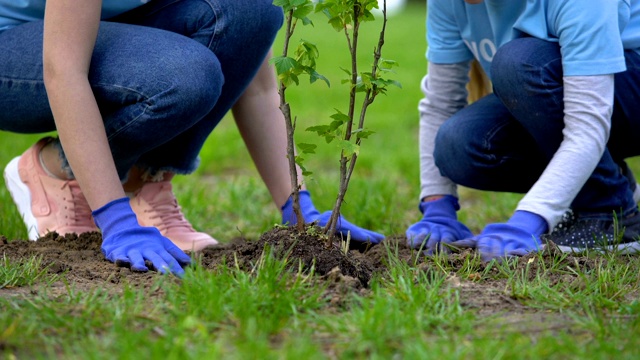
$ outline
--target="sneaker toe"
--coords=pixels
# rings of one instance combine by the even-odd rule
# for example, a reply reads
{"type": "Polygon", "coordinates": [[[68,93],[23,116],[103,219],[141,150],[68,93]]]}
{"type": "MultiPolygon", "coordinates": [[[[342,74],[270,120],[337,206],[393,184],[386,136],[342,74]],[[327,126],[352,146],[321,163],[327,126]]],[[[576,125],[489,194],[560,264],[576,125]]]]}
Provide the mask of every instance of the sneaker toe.
{"type": "Polygon", "coordinates": [[[198,232],[193,232],[187,233],[173,235],[169,234],[166,235],[172,242],[182,250],[185,251],[197,252],[202,250],[207,247],[212,246],[219,244],[219,242],[206,233],[198,232]]]}

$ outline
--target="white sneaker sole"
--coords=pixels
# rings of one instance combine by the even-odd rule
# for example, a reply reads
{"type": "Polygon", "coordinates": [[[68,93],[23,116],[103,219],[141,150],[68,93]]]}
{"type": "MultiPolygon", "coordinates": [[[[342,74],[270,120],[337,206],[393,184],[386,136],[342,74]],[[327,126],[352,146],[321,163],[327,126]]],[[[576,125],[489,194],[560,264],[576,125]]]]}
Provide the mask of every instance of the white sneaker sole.
{"type": "Polygon", "coordinates": [[[6,185],[26,225],[28,233],[28,238],[33,241],[37,240],[40,236],[37,227],[37,219],[35,218],[31,209],[31,195],[27,185],[22,182],[19,175],[18,166],[20,157],[16,157],[9,162],[4,171],[4,177],[6,185]]]}
{"type": "Polygon", "coordinates": [[[640,242],[636,242],[624,243],[592,248],[583,248],[567,246],[562,246],[558,245],[558,248],[564,253],[579,253],[587,251],[603,253],[609,252],[626,255],[629,254],[635,254],[640,252],[640,242]]]}

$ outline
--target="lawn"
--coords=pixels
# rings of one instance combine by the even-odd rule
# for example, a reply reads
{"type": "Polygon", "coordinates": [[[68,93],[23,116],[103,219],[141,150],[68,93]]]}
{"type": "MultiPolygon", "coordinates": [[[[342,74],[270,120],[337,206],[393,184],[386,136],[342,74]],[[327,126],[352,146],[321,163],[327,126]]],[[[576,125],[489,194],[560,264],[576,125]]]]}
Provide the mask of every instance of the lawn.
{"type": "MultiPolygon", "coordinates": [[[[385,272],[376,273],[365,287],[345,277],[291,270],[291,261],[264,256],[247,269],[228,259],[228,264],[214,267],[193,266],[181,280],[152,273],[135,274],[104,261],[100,269],[113,269],[112,276],[88,281],[92,271],[49,262],[54,251],[18,259],[4,256],[0,267],[0,351],[5,358],[124,359],[210,359],[541,359],[636,359],[640,357],[639,282],[640,264],[637,257],[613,253],[572,256],[556,254],[535,255],[503,263],[484,264],[471,254],[408,261],[393,242],[377,250],[384,251],[385,272]]],[[[349,221],[398,239],[412,222],[418,221],[418,102],[421,97],[419,83],[426,70],[425,5],[412,1],[404,11],[389,19],[383,56],[400,63],[393,78],[402,84],[402,89],[392,88],[371,106],[366,125],[376,133],[364,142],[342,212],[349,221]]],[[[177,177],[175,188],[179,201],[194,226],[229,244],[239,237],[256,240],[280,221],[279,214],[248,155],[232,119],[228,117],[210,136],[201,154],[202,165],[193,176],[177,177]]],[[[317,143],[317,153],[307,157],[306,167],[314,173],[306,179],[317,208],[329,210],[337,194],[338,150],[313,134],[302,130],[311,125],[328,122],[334,108],[346,108],[346,88],[340,82],[348,65],[341,35],[333,31],[320,16],[313,16],[314,25],[298,29],[297,36],[316,44],[320,51],[317,70],[331,81],[331,88],[322,83],[303,84],[288,91],[291,108],[298,121],[298,142],[317,143]]],[[[487,223],[507,220],[521,195],[484,192],[462,189],[460,218],[476,233],[487,223]]],[[[10,243],[26,238],[26,231],[5,187],[0,185],[0,234],[10,243]]],[[[20,135],[0,132],[0,165],[4,166],[42,135],[20,135]]],[[[363,62],[367,60],[379,30],[375,23],[364,25],[361,44],[363,62]]],[[[640,164],[636,160],[630,164],[637,174],[640,164]]],[[[283,41],[279,38],[275,46],[277,54],[283,41]]]]}

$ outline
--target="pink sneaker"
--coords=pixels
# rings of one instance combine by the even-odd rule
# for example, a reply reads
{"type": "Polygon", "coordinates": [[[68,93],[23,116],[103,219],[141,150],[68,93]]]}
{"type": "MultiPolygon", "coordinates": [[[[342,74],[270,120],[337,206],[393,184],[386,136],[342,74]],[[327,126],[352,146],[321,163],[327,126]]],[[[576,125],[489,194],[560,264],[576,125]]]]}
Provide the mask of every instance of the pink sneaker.
{"type": "Polygon", "coordinates": [[[168,238],[177,246],[184,251],[199,251],[208,246],[219,244],[216,240],[207,234],[202,232],[195,231],[191,224],[187,221],[182,212],[172,191],[172,186],[170,181],[165,180],[157,182],[146,182],[139,190],[135,192],[130,202],[133,210],[136,214],[140,225],[145,226],[152,226],[158,228],[163,235],[168,238]]]}
{"type": "Polygon", "coordinates": [[[41,166],[39,155],[42,148],[49,142],[51,138],[44,138],[28,149],[20,156],[13,159],[5,168],[4,175],[7,187],[27,227],[29,239],[35,240],[49,232],[55,231],[61,235],[72,233],[80,234],[86,232],[99,231],[92,218],[91,210],[76,180],[63,180],[50,177],[41,166]]]}

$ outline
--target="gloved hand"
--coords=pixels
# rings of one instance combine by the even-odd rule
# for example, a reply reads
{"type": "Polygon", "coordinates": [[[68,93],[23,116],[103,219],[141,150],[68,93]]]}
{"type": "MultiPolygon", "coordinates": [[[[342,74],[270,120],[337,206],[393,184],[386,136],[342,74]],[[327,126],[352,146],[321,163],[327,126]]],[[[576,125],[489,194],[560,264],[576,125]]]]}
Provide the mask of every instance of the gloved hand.
{"type": "MultiPolygon", "coordinates": [[[[351,240],[357,242],[369,242],[376,245],[384,239],[384,235],[362,228],[350,223],[341,216],[340,214],[336,228],[336,232],[340,234],[346,238],[347,234],[350,233],[351,240]]],[[[299,192],[299,196],[301,211],[307,224],[317,221],[319,226],[325,226],[328,222],[331,216],[331,211],[327,211],[321,214],[317,210],[312,202],[309,191],[304,190],[299,192]]],[[[293,199],[291,195],[286,203],[282,207],[282,224],[286,224],[293,225],[297,224],[297,219],[293,210],[293,199]]]]}
{"type": "Polygon", "coordinates": [[[149,270],[145,264],[145,260],[149,260],[158,271],[162,273],[169,271],[181,278],[184,274],[183,266],[189,265],[191,261],[190,257],[165,237],[155,227],[143,227],[139,225],[135,214],[131,208],[128,197],[124,197],[113,201],[96,210],[92,213],[97,226],[101,229],[103,238],[101,249],[106,259],[119,265],[129,265],[131,270],[145,272],[149,270]]]}
{"type": "Polygon", "coordinates": [[[409,246],[413,248],[420,248],[421,246],[430,254],[437,250],[447,250],[441,244],[450,244],[456,241],[472,237],[473,235],[469,229],[463,224],[457,220],[456,211],[460,209],[458,199],[451,195],[446,195],[439,199],[420,202],[419,209],[423,214],[423,218],[418,222],[410,226],[406,231],[406,235],[409,246]],[[426,240],[426,245],[422,246],[426,240]]]}
{"type": "Polygon", "coordinates": [[[548,230],[548,225],[545,219],[538,215],[527,211],[517,210],[513,215],[506,223],[491,224],[486,226],[482,233],[474,238],[476,242],[476,246],[484,261],[489,261],[493,259],[514,256],[523,256],[530,252],[540,250],[541,246],[540,236],[548,230]]]}

